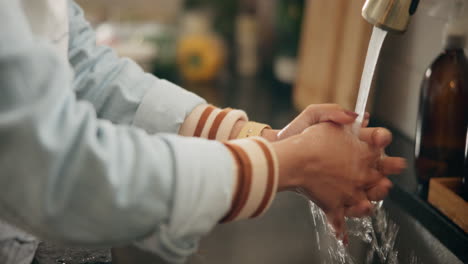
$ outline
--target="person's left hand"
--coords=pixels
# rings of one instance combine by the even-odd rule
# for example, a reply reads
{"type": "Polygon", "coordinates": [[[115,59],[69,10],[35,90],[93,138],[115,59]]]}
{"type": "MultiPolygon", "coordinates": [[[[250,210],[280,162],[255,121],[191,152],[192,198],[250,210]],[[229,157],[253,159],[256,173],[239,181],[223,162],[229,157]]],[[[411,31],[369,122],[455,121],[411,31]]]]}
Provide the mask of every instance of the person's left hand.
{"type": "MultiPolygon", "coordinates": [[[[316,104],[314,105],[310,105],[297,116],[294,120],[281,130],[271,129],[264,129],[261,136],[272,142],[290,137],[302,133],[307,128],[318,123],[331,122],[342,125],[352,124],[359,115],[354,112],[347,110],[336,104],[316,104]]],[[[366,113],[363,123],[363,126],[367,126],[370,114],[366,113]]]]}

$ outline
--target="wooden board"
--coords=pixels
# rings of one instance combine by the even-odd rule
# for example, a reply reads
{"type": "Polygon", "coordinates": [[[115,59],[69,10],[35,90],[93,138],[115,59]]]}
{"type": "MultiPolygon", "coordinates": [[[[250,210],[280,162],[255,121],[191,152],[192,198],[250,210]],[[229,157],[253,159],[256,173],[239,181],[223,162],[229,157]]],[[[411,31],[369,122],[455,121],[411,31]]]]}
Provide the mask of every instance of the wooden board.
{"type": "Polygon", "coordinates": [[[462,186],[462,178],[434,178],[430,180],[428,200],[432,205],[440,210],[444,214],[449,218],[463,230],[468,233],[468,202],[459,196],[461,192],[462,186]]]}
{"type": "Polygon", "coordinates": [[[296,83],[293,96],[295,105],[300,111],[310,104],[335,102],[340,104],[349,109],[353,109],[356,100],[360,79],[372,27],[361,16],[361,10],[364,0],[352,1],[328,0],[309,0],[306,5],[305,18],[301,35],[296,83]]]}

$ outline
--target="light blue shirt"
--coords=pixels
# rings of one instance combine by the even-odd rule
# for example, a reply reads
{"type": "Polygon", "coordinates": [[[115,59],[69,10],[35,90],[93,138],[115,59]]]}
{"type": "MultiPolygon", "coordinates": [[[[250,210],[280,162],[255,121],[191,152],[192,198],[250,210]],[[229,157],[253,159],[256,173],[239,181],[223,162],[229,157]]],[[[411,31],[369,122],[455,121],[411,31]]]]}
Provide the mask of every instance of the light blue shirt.
{"type": "MultiPolygon", "coordinates": [[[[0,0],[0,218],[40,238],[76,245],[95,246],[109,246],[136,242],[139,246],[157,253],[168,260],[181,261],[195,250],[200,236],[206,234],[229,209],[234,181],[232,160],[228,151],[220,142],[176,136],[180,125],[193,108],[205,100],[170,83],[145,73],[131,60],[117,57],[110,48],[96,46],[94,32],[84,18],[81,10],[73,1],[69,2],[69,63],[60,58],[51,43],[32,34],[28,20],[19,0],[0,0]]],[[[0,241],[12,238],[0,232],[0,241]]]]}

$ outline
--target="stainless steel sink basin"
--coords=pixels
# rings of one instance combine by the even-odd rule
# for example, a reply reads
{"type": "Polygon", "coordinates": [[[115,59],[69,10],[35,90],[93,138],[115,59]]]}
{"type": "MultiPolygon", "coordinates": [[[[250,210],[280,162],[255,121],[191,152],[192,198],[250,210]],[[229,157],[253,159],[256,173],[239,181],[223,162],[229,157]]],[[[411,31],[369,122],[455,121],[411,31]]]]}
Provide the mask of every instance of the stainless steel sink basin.
{"type": "MultiPolygon", "coordinates": [[[[255,220],[229,224],[217,227],[214,232],[204,239],[198,253],[192,257],[189,263],[194,264],[213,264],[217,263],[232,264],[267,263],[271,264],[300,263],[323,263],[328,259],[324,257],[327,253],[326,249],[322,243],[319,251],[316,234],[309,210],[307,202],[297,195],[290,193],[285,193],[279,195],[273,207],[263,218],[255,220]]],[[[421,263],[427,264],[436,263],[462,263],[421,225],[411,217],[390,201],[386,201],[384,205],[391,219],[397,223],[400,227],[395,247],[398,251],[399,263],[410,263],[412,254],[416,255],[421,263]]],[[[350,251],[356,263],[364,263],[366,252],[368,245],[356,239],[350,239],[350,251]]]]}
{"type": "MultiPolygon", "coordinates": [[[[297,264],[328,263],[327,249],[322,240],[319,249],[315,229],[309,210],[308,203],[301,197],[293,193],[281,193],[277,198],[271,209],[262,218],[253,220],[227,224],[218,226],[210,235],[203,239],[199,251],[189,259],[188,264],[261,264],[265,263],[272,264],[297,264]]],[[[416,255],[420,263],[428,264],[437,263],[449,264],[463,263],[454,255],[413,218],[404,212],[391,201],[386,201],[384,205],[391,219],[397,223],[400,227],[395,247],[398,251],[399,264],[411,263],[411,256],[416,255]]],[[[128,248],[121,249],[115,257],[117,264],[137,263],[141,264],[148,263],[166,263],[152,256],[128,248]]],[[[355,263],[364,263],[368,245],[356,239],[351,238],[349,249],[351,253],[355,263]]]]}

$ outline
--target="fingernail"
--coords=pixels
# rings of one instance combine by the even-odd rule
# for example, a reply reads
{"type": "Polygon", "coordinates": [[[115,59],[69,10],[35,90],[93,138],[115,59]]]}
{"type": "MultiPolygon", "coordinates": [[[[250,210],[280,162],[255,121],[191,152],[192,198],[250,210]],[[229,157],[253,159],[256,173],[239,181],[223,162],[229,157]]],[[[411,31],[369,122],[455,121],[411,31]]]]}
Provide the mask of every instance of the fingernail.
{"type": "Polygon", "coordinates": [[[339,240],[343,241],[344,235],[343,233],[339,232],[336,231],[335,234],[337,240],[339,240]]]}
{"type": "Polygon", "coordinates": [[[344,246],[347,247],[349,246],[349,241],[348,236],[345,236],[343,240],[344,246]]]}
{"type": "Polygon", "coordinates": [[[357,118],[359,115],[355,112],[347,110],[344,110],[345,114],[346,114],[354,118],[357,118]]]}

